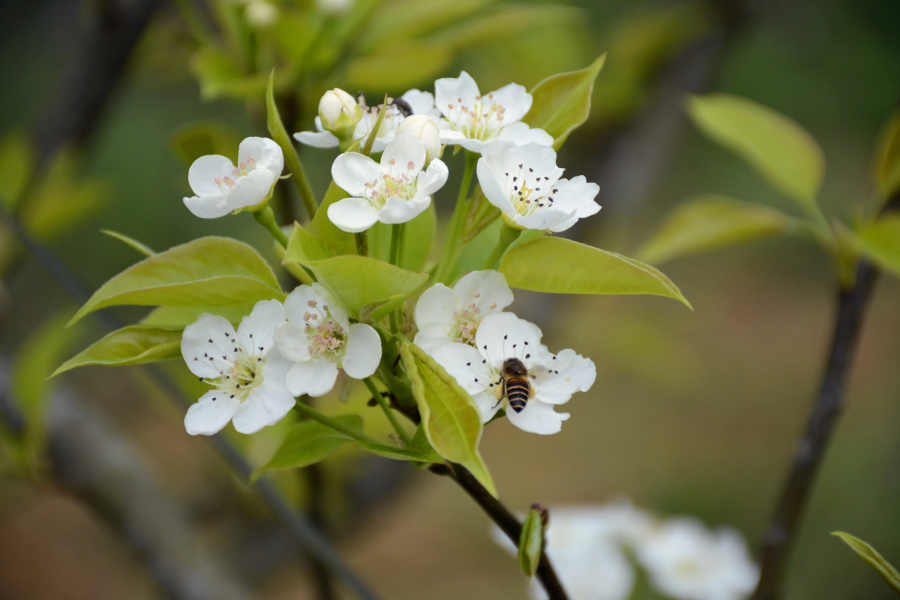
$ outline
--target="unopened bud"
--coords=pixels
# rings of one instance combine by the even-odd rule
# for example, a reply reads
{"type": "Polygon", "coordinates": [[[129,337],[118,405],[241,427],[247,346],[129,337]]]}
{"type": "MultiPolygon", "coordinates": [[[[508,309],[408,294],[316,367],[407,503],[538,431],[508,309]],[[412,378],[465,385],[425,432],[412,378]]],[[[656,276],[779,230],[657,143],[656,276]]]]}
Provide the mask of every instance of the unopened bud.
{"type": "Polygon", "coordinates": [[[247,5],[245,11],[245,17],[250,24],[256,27],[267,27],[275,23],[279,15],[278,7],[266,0],[251,0],[247,5]]]}
{"type": "Polygon", "coordinates": [[[412,115],[404,120],[397,128],[397,135],[408,134],[417,138],[423,145],[426,151],[426,165],[436,158],[440,156],[441,151],[440,134],[438,126],[436,122],[432,117],[425,115],[412,115]]]}
{"type": "Polygon", "coordinates": [[[362,110],[354,98],[344,91],[336,88],[325,93],[319,102],[319,115],[324,129],[332,133],[341,140],[347,140],[351,139],[357,124],[363,116],[362,110]]]}

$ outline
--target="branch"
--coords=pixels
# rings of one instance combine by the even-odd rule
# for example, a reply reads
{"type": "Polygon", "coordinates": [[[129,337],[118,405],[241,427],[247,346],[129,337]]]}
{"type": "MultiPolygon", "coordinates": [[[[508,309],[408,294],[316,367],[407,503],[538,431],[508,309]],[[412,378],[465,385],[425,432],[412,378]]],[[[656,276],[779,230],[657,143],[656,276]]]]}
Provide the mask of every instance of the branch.
{"type": "MultiPolygon", "coordinates": [[[[837,311],[832,341],[821,384],[804,434],[795,453],[792,469],[784,487],[777,509],[764,539],[761,556],[761,576],[752,600],[775,600],[780,597],[790,554],[798,533],[800,524],[827,447],[844,407],[848,378],[856,351],[865,312],[880,273],[870,262],[861,259],[857,269],[855,284],[849,289],[839,291],[837,311]]],[[[900,193],[884,207],[883,212],[900,209],[900,193]]]]}

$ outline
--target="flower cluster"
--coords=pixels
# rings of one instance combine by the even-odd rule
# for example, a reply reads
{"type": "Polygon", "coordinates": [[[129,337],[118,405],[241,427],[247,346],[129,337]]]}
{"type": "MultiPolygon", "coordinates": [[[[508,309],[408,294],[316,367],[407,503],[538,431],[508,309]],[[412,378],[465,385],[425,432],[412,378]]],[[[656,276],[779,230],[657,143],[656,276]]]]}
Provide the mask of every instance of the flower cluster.
{"type": "MultiPolygon", "coordinates": [[[[679,517],[662,520],[624,501],[605,505],[562,507],[552,510],[545,534],[546,550],[572,600],[625,600],[631,596],[635,584],[637,566],[646,572],[653,587],[664,596],[676,600],[746,600],[755,588],[759,573],[740,534],[731,528],[725,527],[712,531],[695,518],[679,517]],[[629,553],[636,561],[636,566],[629,558],[629,553]]],[[[517,549],[499,529],[494,526],[491,536],[502,546],[515,555],[517,549]]],[[[548,597],[541,586],[531,585],[528,592],[534,600],[543,600],[548,597]]]]}

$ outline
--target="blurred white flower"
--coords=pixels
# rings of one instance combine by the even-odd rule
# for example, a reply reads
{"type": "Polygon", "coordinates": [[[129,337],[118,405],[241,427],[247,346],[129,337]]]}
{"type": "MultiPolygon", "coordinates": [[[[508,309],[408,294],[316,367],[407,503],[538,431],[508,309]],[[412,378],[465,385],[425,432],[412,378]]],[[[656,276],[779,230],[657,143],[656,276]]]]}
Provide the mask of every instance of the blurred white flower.
{"type": "Polygon", "coordinates": [[[463,71],[458,78],[445,78],[435,81],[435,103],[445,118],[441,122],[441,136],[444,143],[462,146],[471,152],[481,152],[491,141],[506,140],[517,144],[536,143],[548,146],[553,144],[553,137],[541,129],[531,128],[520,120],[530,111],[533,99],[521,85],[510,84],[482,97],[476,83],[469,74],[463,71]]]}
{"type": "Polygon", "coordinates": [[[441,151],[440,133],[436,119],[428,115],[416,115],[414,114],[404,120],[397,128],[396,135],[408,134],[417,138],[423,145],[426,151],[426,165],[430,163],[434,158],[439,158],[441,151]]]}
{"type": "Polygon", "coordinates": [[[277,349],[287,359],[293,363],[286,375],[286,385],[293,397],[306,394],[315,398],[332,391],[340,367],[351,377],[361,379],[371,376],[377,368],[381,358],[381,341],[377,333],[371,326],[359,323],[350,325],[347,312],[319,283],[311,285],[301,285],[289,294],[284,304],[284,311],[287,321],[279,325],[274,334],[277,349]]]}
{"type": "Polygon", "coordinates": [[[504,220],[508,225],[526,229],[547,230],[558,232],[568,229],[580,219],[597,213],[601,207],[593,200],[599,192],[598,184],[586,182],[584,175],[570,180],[559,179],[564,170],[556,166],[556,153],[552,148],[536,144],[517,145],[510,142],[498,143],[486,147],[477,163],[478,180],[487,199],[502,211],[504,220]]]}
{"type": "Polygon", "coordinates": [[[275,330],[285,319],[283,305],[276,300],[257,302],[249,316],[244,317],[236,332],[231,324],[223,317],[205,314],[184,330],[181,345],[182,354],[191,372],[212,387],[186,412],[185,423],[187,432],[192,435],[214,435],[232,420],[237,431],[249,434],[280,421],[295,404],[294,398],[285,385],[285,378],[292,364],[274,349],[273,337],[275,330]]]}
{"type": "Polygon", "coordinates": [[[242,141],[239,147],[239,164],[236,168],[227,157],[216,155],[209,155],[198,158],[190,167],[188,175],[189,184],[196,196],[184,199],[184,203],[193,214],[202,218],[217,218],[242,209],[256,206],[268,198],[273,187],[282,173],[284,163],[282,150],[275,142],[267,138],[251,137],[242,141]]]}
{"type": "Polygon", "coordinates": [[[483,423],[489,421],[502,405],[510,404],[507,398],[497,399],[497,388],[502,385],[501,370],[507,359],[519,359],[528,371],[528,381],[534,393],[523,408],[515,407],[505,413],[511,423],[524,431],[540,434],[553,434],[560,431],[562,422],[569,418],[569,413],[556,413],[553,406],[568,402],[575,392],[589,390],[597,376],[594,363],[571,350],[563,350],[556,356],[540,343],[542,334],[538,327],[509,313],[499,312],[487,316],[480,322],[475,335],[475,347],[460,343],[446,343],[433,348],[429,353],[472,397],[481,412],[483,423]]]}
{"type": "Polygon", "coordinates": [[[646,539],[636,547],[637,559],[650,575],[651,582],[660,592],[677,600],[744,600],[754,591],[759,577],[759,570],[750,557],[746,544],[740,534],[731,528],[721,528],[712,532],[696,519],[681,517],[670,519],[661,525],[646,539]]]}
{"type": "Polygon", "coordinates": [[[256,27],[264,28],[270,26],[276,22],[279,16],[279,10],[277,6],[265,0],[249,0],[245,9],[245,17],[250,24],[256,27]]]}
{"type": "Polygon", "coordinates": [[[355,3],[355,0],[317,0],[316,4],[318,5],[319,9],[328,14],[336,16],[340,15],[352,8],[355,3]]]}
{"type": "Polygon", "coordinates": [[[474,346],[476,334],[483,319],[494,312],[502,312],[513,300],[513,295],[502,273],[488,270],[471,272],[460,279],[452,289],[439,283],[425,291],[418,300],[415,309],[415,320],[418,330],[413,342],[427,352],[444,343],[457,342],[474,346]]]}
{"type": "MultiPolygon", "coordinates": [[[[372,152],[382,152],[395,137],[399,126],[407,117],[396,101],[390,102],[386,109],[381,105],[367,107],[363,97],[359,106],[363,116],[356,124],[351,140],[359,140],[361,146],[365,144],[383,109],[387,111],[373,143],[372,152]]],[[[437,118],[441,112],[434,107],[434,96],[430,93],[414,89],[408,91],[398,99],[411,110],[410,115],[425,115],[437,118]]],[[[335,147],[339,146],[340,140],[324,126],[321,115],[315,119],[316,132],[301,132],[294,134],[295,139],[306,145],[323,148],[335,147]]]]}
{"type": "Polygon", "coordinates": [[[405,134],[396,137],[387,147],[382,155],[380,164],[358,152],[343,153],[333,162],[332,171],[334,182],[352,196],[331,204],[327,210],[328,218],[340,229],[347,232],[359,232],[367,230],[378,221],[388,224],[407,223],[428,208],[431,201],[431,195],[445,184],[449,174],[446,165],[439,159],[433,160],[424,171],[425,159],[425,150],[420,141],[411,135],[405,134]]]}

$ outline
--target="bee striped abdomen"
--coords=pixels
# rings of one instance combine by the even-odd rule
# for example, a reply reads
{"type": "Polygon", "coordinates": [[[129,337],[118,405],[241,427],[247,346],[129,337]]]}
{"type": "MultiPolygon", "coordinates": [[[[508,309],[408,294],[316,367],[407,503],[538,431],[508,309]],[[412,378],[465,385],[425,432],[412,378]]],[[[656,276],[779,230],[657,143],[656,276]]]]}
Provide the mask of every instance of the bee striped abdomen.
{"type": "Polygon", "coordinates": [[[506,383],[506,394],[511,408],[517,413],[522,411],[525,407],[527,402],[531,395],[531,388],[529,383],[524,379],[509,379],[506,383]]]}

